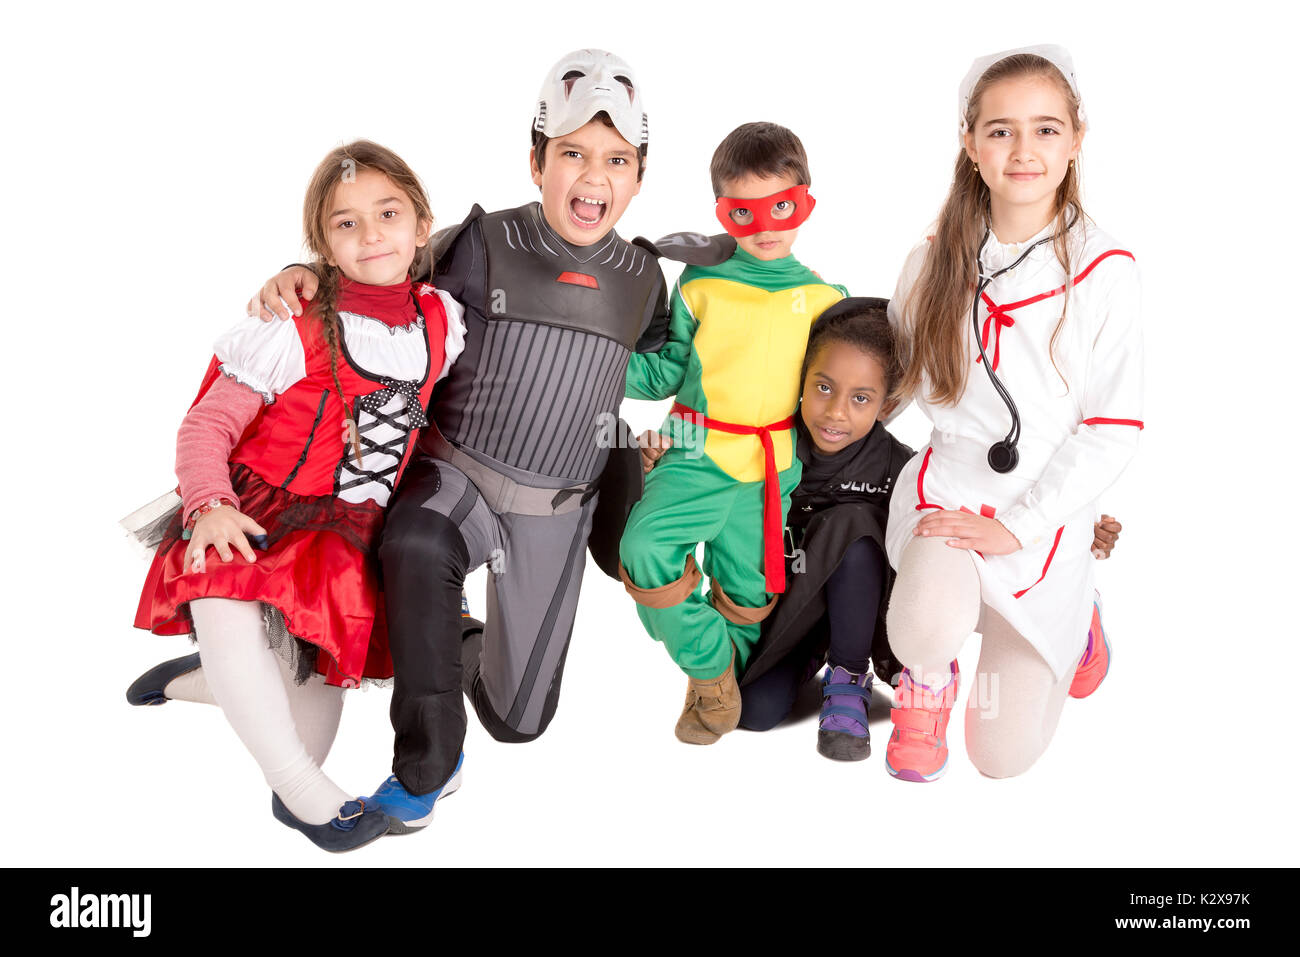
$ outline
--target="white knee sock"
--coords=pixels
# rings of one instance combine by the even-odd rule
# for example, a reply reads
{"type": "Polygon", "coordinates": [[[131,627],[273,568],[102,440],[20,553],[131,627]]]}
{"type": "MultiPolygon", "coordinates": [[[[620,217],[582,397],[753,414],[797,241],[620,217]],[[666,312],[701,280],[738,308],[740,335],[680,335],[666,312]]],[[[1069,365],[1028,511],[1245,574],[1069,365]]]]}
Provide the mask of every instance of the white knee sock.
{"type": "Polygon", "coordinates": [[[927,684],[935,691],[941,690],[950,680],[950,665],[977,625],[981,606],[979,576],[971,556],[964,551],[947,546],[945,540],[917,537],[905,546],[887,610],[887,628],[890,644],[897,659],[907,667],[914,680],[927,684]]]}
{"type": "MultiPolygon", "coordinates": [[[[301,686],[295,681],[288,663],[277,656],[295,726],[309,754],[318,765],[323,765],[336,736],[343,704],[343,689],[326,685],[323,676],[313,676],[301,686]]],[[[205,670],[201,667],[174,679],[165,686],[164,693],[167,698],[214,705],[218,704],[208,685],[205,670]]]]}
{"type": "Polygon", "coordinates": [[[966,715],[966,745],[971,762],[986,776],[1001,778],[1015,776],[1027,771],[1046,749],[1054,734],[1073,676],[1073,670],[1059,680],[1037,651],[992,609],[985,609],[980,659],[972,684],[966,715]]]}
{"type": "Polygon", "coordinates": [[[277,655],[276,659],[280,667],[282,679],[288,696],[290,709],[297,732],[308,753],[317,765],[323,765],[336,736],[344,701],[344,688],[327,685],[322,675],[313,675],[304,684],[297,684],[288,663],[277,655]]]}
{"type": "Polygon", "coordinates": [[[300,739],[277,655],[267,646],[260,604],[222,599],[203,599],[190,602],[208,686],[235,731],[261,768],[267,782],[294,816],[309,824],[323,824],[335,817],[340,806],[351,798],[322,772],[300,739]]]}
{"type": "Polygon", "coordinates": [[[166,698],[214,705],[217,703],[210,690],[202,667],[179,676],[173,679],[165,685],[163,692],[166,698]]]}

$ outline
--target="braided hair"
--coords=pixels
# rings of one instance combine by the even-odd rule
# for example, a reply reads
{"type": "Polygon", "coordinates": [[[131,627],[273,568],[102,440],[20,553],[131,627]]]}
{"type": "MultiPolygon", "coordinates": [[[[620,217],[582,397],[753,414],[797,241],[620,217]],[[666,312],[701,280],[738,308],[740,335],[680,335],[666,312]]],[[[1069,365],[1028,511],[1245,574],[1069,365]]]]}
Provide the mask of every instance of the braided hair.
{"type": "Polygon", "coordinates": [[[355,414],[349,406],[338,375],[338,359],[341,346],[341,329],[338,318],[337,303],[343,276],[339,268],[329,263],[330,250],[326,221],[336,187],[363,170],[373,170],[383,174],[410,199],[418,219],[433,224],[433,218],[428,197],[417,176],[403,160],[390,150],[369,140],[357,140],[331,150],[318,166],[310,181],[304,202],[303,217],[305,241],[312,257],[311,265],[319,280],[318,293],[310,305],[311,313],[318,321],[322,337],[329,351],[331,373],[336,391],[343,405],[351,449],[359,466],[362,461],[355,414]]]}

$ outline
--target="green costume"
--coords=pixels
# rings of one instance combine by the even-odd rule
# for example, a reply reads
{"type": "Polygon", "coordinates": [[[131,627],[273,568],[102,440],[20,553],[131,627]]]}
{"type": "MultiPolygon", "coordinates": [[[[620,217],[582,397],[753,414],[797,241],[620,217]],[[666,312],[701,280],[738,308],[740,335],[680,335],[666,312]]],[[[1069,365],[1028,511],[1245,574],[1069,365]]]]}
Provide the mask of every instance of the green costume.
{"type": "MultiPolygon", "coordinates": [[[[731,257],[717,266],[687,266],[672,294],[668,340],[658,353],[633,355],[628,365],[626,396],[652,400],[674,396],[689,412],[670,415],[661,430],[673,443],[647,477],[643,496],[629,517],[619,551],[627,576],[638,590],[660,589],[679,581],[698,543],[704,542],[703,570],[713,584],[708,600],[697,586],[679,603],[657,608],[638,603],[638,615],[652,636],[662,642],[683,671],[695,679],[713,679],[727,670],[734,644],[737,670],[743,670],[760,635],[761,624],[736,624],[716,609],[719,588],[732,603],[758,612],[770,601],[764,574],[764,446],[758,434],[734,434],[693,421],[690,412],[733,426],[759,428],[788,419],[795,411],[801,387],[799,377],[809,330],[818,315],[848,292],[826,283],[793,257],[763,262],[738,247],[731,257]]],[[[802,467],[794,453],[794,431],[787,427],[769,432],[780,491],[780,530],[802,467]]]]}

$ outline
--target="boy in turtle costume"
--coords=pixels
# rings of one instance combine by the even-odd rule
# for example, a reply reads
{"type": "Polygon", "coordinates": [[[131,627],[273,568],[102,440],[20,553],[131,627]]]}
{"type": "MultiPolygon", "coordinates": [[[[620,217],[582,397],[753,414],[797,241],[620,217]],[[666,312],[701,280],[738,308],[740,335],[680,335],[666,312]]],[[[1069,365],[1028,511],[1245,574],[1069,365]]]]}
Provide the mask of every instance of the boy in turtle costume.
{"type": "MultiPolygon", "coordinates": [[[[782,529],[790,495],[800,478],[800,464],[794,453],[793,417],[800,391],[800,371],[810,326],[822,311],[846,295],[790,255],[790,246],[814,205],[805,151],[793,132],[771,123],[751,123],[734,130],[719,146],[710,165],[719,219],[729,235],[706,241],[717,254],[705,265],[704,249],[695,249],[672,294],[667,342],[657,353],[632,356],[625,394],[637,399],[677,398],[662,431],[672,443],[647,478],[643,497],[631,512],[620,548],[622,577],[646,628],[690,678],[686,701],[675,735],[686,743],[709,744],[738,725],[741,701],[734,674],[745,666],[759,638],[762,622],[785,587],[782,529]],[[703,594],[693,552],[704,542],[703,572],[711,578],[709,594],[703,594]]],[[[659,241],[660,252],[673,257],[676,243],[659,241]]]]}

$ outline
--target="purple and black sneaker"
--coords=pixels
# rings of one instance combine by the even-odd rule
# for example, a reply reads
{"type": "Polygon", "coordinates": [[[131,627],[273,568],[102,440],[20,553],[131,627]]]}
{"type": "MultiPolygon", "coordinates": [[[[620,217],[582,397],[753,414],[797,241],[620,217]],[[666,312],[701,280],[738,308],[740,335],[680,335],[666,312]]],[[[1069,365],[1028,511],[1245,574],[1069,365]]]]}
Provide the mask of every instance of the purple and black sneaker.
{"type": "Polygon", "coordinates": [[[819,753],[834,760],[851,761],[865,760],[870,754],[870,741],[868,721],[872,681],[871,673],[857,674],[839,666],[828,667],[823,677],[823,702],[820,715],[817,748],[819,753]]]}

